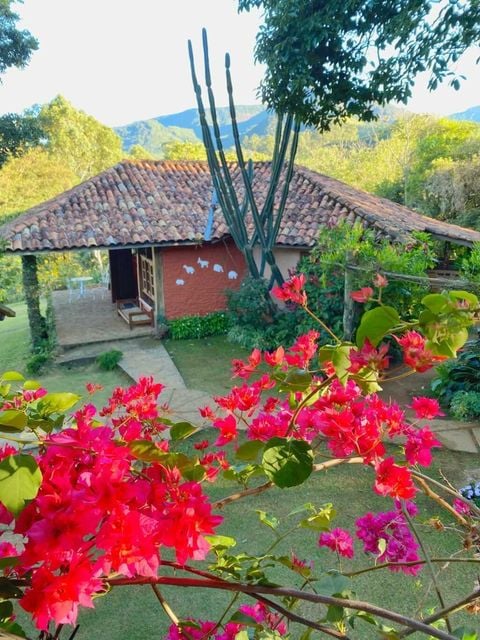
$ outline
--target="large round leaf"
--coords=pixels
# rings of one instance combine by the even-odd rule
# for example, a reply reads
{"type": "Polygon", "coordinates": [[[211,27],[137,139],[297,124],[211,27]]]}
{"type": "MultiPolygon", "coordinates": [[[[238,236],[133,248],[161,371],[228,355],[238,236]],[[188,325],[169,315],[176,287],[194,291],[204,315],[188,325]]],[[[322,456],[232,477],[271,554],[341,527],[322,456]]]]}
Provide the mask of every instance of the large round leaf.
{"type": "Polygon", "coordinates": [[[313,469],[313,453],[311,447],[305,441],[297,440],[291,440],[276,437],[267,442],[265,448],[262,461],[265,473],[274,484],[281,488],[291,487],[302,484],[310,475],[313,469]]]}

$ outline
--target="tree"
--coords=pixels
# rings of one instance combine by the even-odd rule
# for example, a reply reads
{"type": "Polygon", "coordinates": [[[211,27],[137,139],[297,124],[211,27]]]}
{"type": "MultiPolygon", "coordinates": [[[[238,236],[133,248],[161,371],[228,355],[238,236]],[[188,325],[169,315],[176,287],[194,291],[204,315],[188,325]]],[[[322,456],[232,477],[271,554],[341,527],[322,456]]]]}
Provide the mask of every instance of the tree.
{"type": "Polygon", "coordinates": [[[38,48],[38,43],[31,33],[26,30],[20,30],[17,28],[18,14],[12,11],[11,6],[17,0],[0,0],[0,74],[4,73],[8,68],[15,67],[24,68],[29,61],[32,53],[38,48]]]}
{"type": "Polygon", "coordinates": [[[1,168],[10,157],[17,157],[23,154],[29,149],[41,144],[45,137],[45,133],[40,125],[36,114],[29,112],[22,114],[9,113],[0,117],[0,166],[1,168]]]}
{"type": "Polygon", "coordinates": [[[133,159],[140,160],[154,159],[156,157],[148,151],[140,144],[136,144],[131,147],[129,151],[129,158],[133,159]]]}
{"type": "Polygon", "coordinates": [[[10,215],[22,212],[29,208],[49,199],[74,186],[79,180],[71,168],[60,159],[49,153],[46,149],[38,147],[30,150],[21,157],[13,157],[0,169],[0,220],[10,215]]]}
{"type": "Polygon", "coordinates": [[[77,109],[62,96],[58,96],[42,108],[39,117],[40,122],[46,133],[48,139],[47,148],[52,155],[61,161],[82,181],[110,167],[121,160],[126,155],[122,150],[121,139],[112,129],[100,123],[96,119],[77,109]]]}
{"type": "Polygon", "coordinates": [[[266,64],[267,68],[261,87],[262,100],[271,108],[280,113],[291,113],[304,123],[324,129],[354,114],[362,120],[374,119],[376,105],[384,105],[392,101],[405,103],[410,96],[415,76],[426,69],[431,73],[429,88],[434,90],[439,82],[448,79],[451,85],[458,89],[462,78],[449,69],[469,46],[478,42],[480,35],[480,5],[477,0],[467,0],[438,3],[432,0],[350,0],[339,5],[338,0],[239,0],[239,11],[247,11],[254,7],[263,8],[264,20],[257,37],[255,55],[258,62],[266,64]]]}

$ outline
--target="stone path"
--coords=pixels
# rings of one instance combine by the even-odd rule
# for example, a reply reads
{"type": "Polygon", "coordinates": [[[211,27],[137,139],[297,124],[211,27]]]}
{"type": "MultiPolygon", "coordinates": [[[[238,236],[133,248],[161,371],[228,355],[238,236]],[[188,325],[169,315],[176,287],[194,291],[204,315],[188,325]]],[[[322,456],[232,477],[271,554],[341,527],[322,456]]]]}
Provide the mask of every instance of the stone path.
{"type": "Polygon", "coordinates": [[[56,359],[59,364],[68,362],[94,358],[101,353],[114,349],[120,350],[124,354],[118,366],[135,382],[141,376],[153,376],[155,380],[165,385],[165,389],[159,398],[161,403],[168,403],[173,414],[174,419],[191,421],[198,425],[201,419],[198,412],[198,407],[213,404],[210,395],[202,391],[187,388],[178,370],[161,342],[148,337],[91,344],[70,349],[56,359]]]}

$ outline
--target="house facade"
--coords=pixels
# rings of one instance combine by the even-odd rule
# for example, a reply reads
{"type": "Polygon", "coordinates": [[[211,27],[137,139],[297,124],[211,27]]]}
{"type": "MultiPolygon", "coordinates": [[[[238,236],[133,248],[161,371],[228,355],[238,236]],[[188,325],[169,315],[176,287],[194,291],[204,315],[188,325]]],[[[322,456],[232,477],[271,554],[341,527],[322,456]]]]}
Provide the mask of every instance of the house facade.
{"type": "MultiPolygon", "coordinates": [[[[201,162],[125,161],[47,202],[33,208],[0,228],[0,237],[5,240],[8,254],[34,254],[94,249],[108,249],[112,302],[138,297],[151,307],[156,321],[197,314],[203,315],[226,308],[225,290],[238,288],[246,273],[245,259],[233,242],[220,209],[212,206],[212,185],[208,164],[201,162]]],[[[373,229],[376,235],[407,244],[412,231],[424,231],[443,241],[470,246],[480,240],[480,233],[423,216],[398,204],[360,191],[341,182],[297,166],[290,185],[289,195],[277,238],[275,253],[279,268],[285,276],[295,267],[300,257],[313,247],[320,229],[334,226],[343,220],[373,229]]],[[[271,169],[270,163],[254,163],[252,188],[260,208],[267,196],[271,169]]],[[[240,172],[232,165],[234,184],[239,200],[243,199],[243,187],[240,172]]],[[[247,228],[253,234],[253,226],[247,212],[247,228]]]]}

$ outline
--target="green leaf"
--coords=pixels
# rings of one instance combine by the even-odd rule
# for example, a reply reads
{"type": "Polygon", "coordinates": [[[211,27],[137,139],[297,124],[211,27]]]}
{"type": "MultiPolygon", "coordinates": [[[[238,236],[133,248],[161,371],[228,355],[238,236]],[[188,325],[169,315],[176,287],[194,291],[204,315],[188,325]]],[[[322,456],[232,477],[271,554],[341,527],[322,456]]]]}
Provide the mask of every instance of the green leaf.
{"type": "Polygon", "coordinates": [[[274,530],[277,529],[280,523],[279,519],[272,515],[264,511],[260,510],[256,510],[257,515],[258,514],[260,522],[265,525],[274,530]]]}
{"type": "Polygon", "coordinates": [[[479,300],[477,296],[473,293],[461,290],[453,290],[449,292],[450,297],[461,300],[466,300],[472,307],[477,308],[479,304],[479,300]]]}
{"type": "Polygon", "coordinates": [[[326,620],[332,623],[337,623],[342,621],[344,617],[344,608],[340,606],[336,605],[330,605],[327,610],[326,620]]]}
{"type": "Polygon", "coordinates": [[[10,557],[6,557],[0,558],[0,570],[2,570],[6,568],[7,567],[12,567],[16,566],[19,562],[19,556],[8,556],[10,557]]]}
{"type": "Polygon", "coordinates": [[[196,426],[189,422],[183,421],[185,422],[178,422],[173,425],[170,430],[170,437],[172,441],[181,440],[185,439],[189,437],[193,434],[199,430],[196,426]]]}
{"type": "Polygon", "coordinates": [[[20,598],[23,594],[21,589],[14,585],[10,579],[6,577],[0,577],[0,598],[4,599],[15,598],[20,598]]]}
{"type": "Polygon", "coordinates": [[[39,389],[40,387],[41,389],[41,385],[38,381],[34,380],[26,380],[23,385],[23,389],[26,390],[30,390],[34,391],[39,389]]]}
{"type": "Polygon", "coordinates": [[[350,584],[349,579],[338,573],[328,574],[315,584],[316,593],[317,592],[323,595],[331,596],[341,594],[350,584]]]}
{"type": "Polygon", "coordinates": [[[25,379],[23,375],[18,372],[14,371],[8,371],[1,374],[0,379],[3,381],[13,382],[16,381],[24,381],[25,379]]]}
{"type": "Polygon", "coordinates": [[[351,364],[349,357],[350,352],[353,346],[352,343],[342,343],[338,345],[327,345],[319,350],[319,358],[322,363],[331,361],[334,367],[336,374],[340,381],[344,382],[348,378],[349,374],[347,370],[351,364]]]}
{"type": "Polygon", "coordinates": [[[28,422],[28,417],[24,412],[12,409],[0,412],[0,431],[8,432],[12,432],[21,431],[27,426],[28,422]]]}
{"type": "Polygon", "coordinates": [[[251,440],[244,443],[239,447],[235,453],[236,458],[243,461],[255,461],[260,453],[264,446],[264,442],[257,440],[251,440]]]}
{"type": "Polygon", "coordinates": [[[13,604],[9,601],[4,601],[0,602],[0,621],[4,621],[9,618],[13,615],[13,604]]]}
{"type": "Polygon", "coordinates": [[[225,549],[234,547],[237,544],[235,538],[227,536],[219,535],[206,535],[205,538],[212,548],[219,549],[225,549]]]}
{"type": "Polygon", "coordinates": [[[421,301],[424,306],[433,313],[437,315],[448,310],[451,305],[450,301],[442,294],[431,293],[423,297],[421,301]]]}
{"type": "Polygon", "coordinates": [[[377,346],[384,337],[401,321],[398,313],[393,307],[387,306],[380,306],[366,312],[361,319],[360,325],[356,334],[356,342],[359,347],[363,346],[364,342],[368,338],[372,345],[377,346]]]}
{"type": "Polygon", "coordinates": [[[329,531],[332,521],[336,515],[336,510],[334,509],[332,504],[327,504],[321,510],[300,522],[300,527],[320,531],[329,531]]]}
{"type": "Polygon", "coordinates": [[[70,409],[79,401],[81,397],[75,394],[68,392],[64,392],[62,393],[51,393],[47,394],[40,399],[37,406],[38,413],[43,416],[48,416],[54,413],[64,413],[70,409]]]}
{"type": "Polygon", "coordinates": [[[22,454],[8,456],[0,462],[0,500],[8,510],[16,516],[20,513],[25,506],[27,501],[36,497],[42,480],[42,475],[33,456],[22,454]]]}
{"type": "Polygon", "coordinates": [[[312,375],[308,371],[301,369],[292,369],[288,371],[288,372],[283,382],[280,386],[280,390],[295,391],[303,391],[307,389],[310,385],[312,380],[312,375]]]}
{"type": "Polygon", "coordinates": [[[262,462],[264,470],[268,478],[277,486],[281,488],[293,487],[302,484],[311,474],[313,470],[313,453],[309,444],[301,440],[290,440],[276,437],[271,439],[266,443],[263,455],[262,462]]]}

